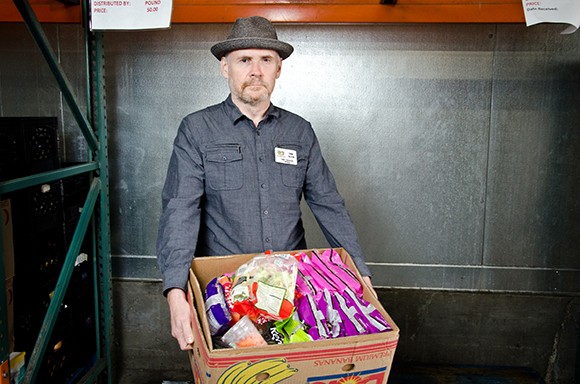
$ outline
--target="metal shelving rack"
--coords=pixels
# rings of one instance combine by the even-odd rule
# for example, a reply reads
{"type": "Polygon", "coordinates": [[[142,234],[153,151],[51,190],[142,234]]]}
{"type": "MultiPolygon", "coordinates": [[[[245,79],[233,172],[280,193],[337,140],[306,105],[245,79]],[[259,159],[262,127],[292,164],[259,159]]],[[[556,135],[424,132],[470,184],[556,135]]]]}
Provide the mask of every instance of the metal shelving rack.
{"type": "MultiPolygon", "coordinates": [[[[82,164],[33,175],[0,183],[0,195],[72,176],[86,173],[90,175],[91,185],[61,271],[49,306],[27,366],[24,380],[24,384],[41,383],[43,379],[37,377],[51,335],[72,274],[75,262],[85,235],[90,231],[95,234],[93,248],[96,257],[93,258],[96,331],[96,361],[79,381],[81,383],[113,383],[113,377],[111,356],[112,334],[112,300],[109,213],[109,180],[104,77],[104,60],[102,34],[90,32],[88,28],[88,3],[82,2],[83,14],[87,75],[87,96],[89,109],[88,116],[83,113],[68,81],[28,0],[13,0],[36,43],[48,64],[73,115],[90,149],[89,161],[82,164]]],[[[7,317],[7,302],[4,287],[0,295],[0,384],[9,383],[9,347],[7,317]]],[[[0,279],[4,286],[5,274],[0,235],[0,279]]]]}

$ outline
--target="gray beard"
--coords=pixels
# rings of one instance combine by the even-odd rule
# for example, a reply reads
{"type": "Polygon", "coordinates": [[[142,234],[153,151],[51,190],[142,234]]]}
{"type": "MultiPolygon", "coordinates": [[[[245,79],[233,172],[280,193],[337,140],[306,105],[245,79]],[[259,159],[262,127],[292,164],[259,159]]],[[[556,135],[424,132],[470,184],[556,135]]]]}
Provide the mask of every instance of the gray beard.
{"type": "Polygon", "coordinates": [[[266,93],[262,93],[258,96],[251,96],[244,93],[244,91],[246,87],[245,86],[242,90],[241,94],[239,96],[240,101],[241,101],[246,104],[251,106],[255,106],[263,102],[268,100],[269,96],[267,92],[266,93]]]}

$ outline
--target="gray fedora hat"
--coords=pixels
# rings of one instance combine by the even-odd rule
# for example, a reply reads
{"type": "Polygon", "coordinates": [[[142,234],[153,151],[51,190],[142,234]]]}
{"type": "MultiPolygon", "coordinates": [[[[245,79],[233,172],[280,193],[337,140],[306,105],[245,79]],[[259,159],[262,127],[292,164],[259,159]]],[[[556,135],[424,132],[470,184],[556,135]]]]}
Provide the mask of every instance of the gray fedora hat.
{"type": "Polygon", "coordinates": [[[211,47],[212,54],[219,60],[228,53],[235,50],[244,49],[268,49],[276,51],[280,54],[281,58],[285,59],[290,56],[294,49],[290,44],[278,40],[276,30],[270,21],[260,16],[254,16],[246,18],[238,18],[234,24],[230,33],[227,39],[216,44],[211,47]]]}

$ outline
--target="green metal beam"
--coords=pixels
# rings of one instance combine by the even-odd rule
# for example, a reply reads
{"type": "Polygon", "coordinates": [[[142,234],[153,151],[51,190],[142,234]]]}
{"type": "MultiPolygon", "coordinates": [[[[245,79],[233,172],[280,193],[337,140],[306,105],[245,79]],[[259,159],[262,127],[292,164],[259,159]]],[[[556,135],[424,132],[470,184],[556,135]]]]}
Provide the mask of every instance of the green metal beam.
{"type": "Polygon", "coordinates": [[[0,194],[12,192],[29,187],[51,182],[60,179],[79,174],[97,170],[99,169],[98,163],[93,162],[91,163],[87,163],[45,172],[33,175],[2,182],[0,182],[0,194]]]}
{"type": "Polygon", "coordinates": [[[79,380],[79,383],[87,384],[88,383],[92,383],[96,382],[99,378],[102,372],[107,368],[107,364],[105,359],[98,359],[91,369],[79,380]]]}
{"type": "Polygon", "coordinates": [[[111,253],[110,236],[109,182],[108,145],[105,99],[105,78],[104,73],[105,69],[103,39],[103,33],[93,33],[93,47],[91,51],[94,55],[91,60],[92,66],[91,70],[93,85],[93,122],[99,135],[100,148],[96,159],[100,165],[100,172],[101,184],[99,232],[100,258],[100,287],[101,307],[98,312],[102,315],[101,336],[103,340],[104,351],[107,362],[109,383],[113,382],[112,362],[110,348],[112,344],[112,325],[113,321],[112,304],[112,275],[110,257],[111,253]]]}
{"type": "MultiPolygon", "coordinates": [[[[8,308],[7,303],[6,290],[4,289],[0,293],[0,307],[3,311],[2,316],[0,316],[0,363],[9,359],[9,339],[8,326],[7,321],[8,317],[4,311],[4,310],[8,308]]],[[[3,250],[3,241],[1,231],[1,227],[0,229],[0,281],[5,282],[5,270],[3,250]]]]}
{"type": "Polygon", "coordinates": [[[41,27],[35,14],[27,0],[12,0],[19,11],[51,70],[55,78],[59,85],[65,99],[86,140],[89,147],[94,151],[98,149],[98,143],[95,135],[85,115],[81,110],[77,101],[72,91],[72,88],[60,65],[54,52],[48,40],[41,27]]]}
{"type": "Polygon", "coordinates": [[[96,203],[101,190],[100,178],[94,178],[92,182],[76,228],[62,268],[55,289],[33,350],[30,357],[23,382],[25,384],[31,384],[36,382],[36,377],[41,366],[42,360],[56,322],[77,258],[90,221],[92,217],[96,203]]]}

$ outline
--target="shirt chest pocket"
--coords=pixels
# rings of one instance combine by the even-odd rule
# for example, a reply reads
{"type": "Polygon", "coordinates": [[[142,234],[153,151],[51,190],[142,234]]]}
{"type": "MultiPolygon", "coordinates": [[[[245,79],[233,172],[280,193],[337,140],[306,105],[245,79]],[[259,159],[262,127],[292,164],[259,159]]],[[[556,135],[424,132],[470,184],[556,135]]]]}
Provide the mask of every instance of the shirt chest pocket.
{"type": "Polygon", "coordinates": [[[304,183],[306,172],[307,158],[301,145],[297,144],[280,144],[278,147],[294,151],[296,152],[297,165],[289,164],[278,164],[279,168],[280,168],[283,185],[287,187],[297,188],[301,188],[304,183]]]}
{"type": "Polygon", "coordinates": [[[224,145],[219,145],[208,147],[205,156],[205,176],[207,185],[214,190],[234,190],[242,188],[243,184],[243,157],[241,151],[240,146],[236,144],[228,144],[224,145]]]}

